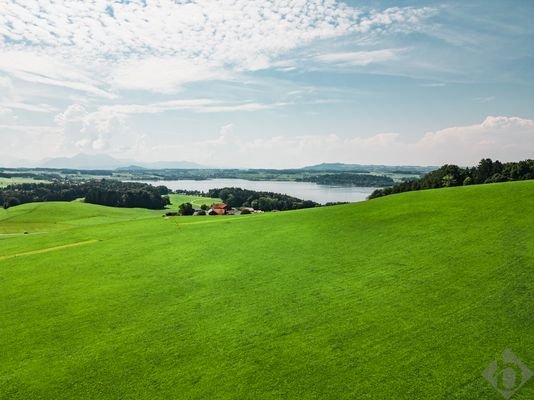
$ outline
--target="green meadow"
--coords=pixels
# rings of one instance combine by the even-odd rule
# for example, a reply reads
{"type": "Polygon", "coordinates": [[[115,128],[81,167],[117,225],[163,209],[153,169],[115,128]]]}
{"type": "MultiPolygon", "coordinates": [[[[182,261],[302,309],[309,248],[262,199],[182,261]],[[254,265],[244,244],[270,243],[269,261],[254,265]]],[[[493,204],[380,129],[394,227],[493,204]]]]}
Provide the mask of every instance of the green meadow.
{"type": "Polygon", "coordinates": [[[171,204],[170,208],[174,208],[177,209],[180,204],[188,202],[192,204],[195,207],[199,207],[205,204],[209,207],[214,203],[220,202],[223,200],[216,198],[211,198],[198,196],[194,196],[178,194],[170,194],[169,197],[171,204]]]}
{"type": "MultiPolygon", "coordinates": [[[[501,399],[501,395],[480,375],[507,347],[534,371],[534,180],[403,193],[361,203],[286,212],[239,216],[162,218],[163,211],[109,208],[76,202],[27,204],[0,211],[0,399],[433,399],[501,399]]],[[[534,377],[512,397],[518,400],[534,399],[534,377]]],[[[173,209],[184,199],[173,196],[173,209]]]]}
{"type": "Polygon", "coordinates": [[[19,178],[21,177],[10,178],[0,177],[0,188],[5,187],[11,185],[27,183],[47,183],[47,181],[34,179],[32,178],[19,178]]]}

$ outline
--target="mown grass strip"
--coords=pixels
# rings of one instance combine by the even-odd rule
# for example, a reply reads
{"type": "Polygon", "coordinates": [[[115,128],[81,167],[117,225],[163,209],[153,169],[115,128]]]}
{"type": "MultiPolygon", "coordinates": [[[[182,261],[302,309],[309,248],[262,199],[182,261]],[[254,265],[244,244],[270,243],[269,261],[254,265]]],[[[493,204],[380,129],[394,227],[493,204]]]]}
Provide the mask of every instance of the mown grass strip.
{"type": "Polygon", "coordinates": [[[9,255],[4,256],[0,256],[0,261],[13,258],[32,255],[45,253],[58,250],[89,244],[98,242],[98,240],[94,239],[86,241],[79,242],[58,246],[37,250],[9,255]]]}

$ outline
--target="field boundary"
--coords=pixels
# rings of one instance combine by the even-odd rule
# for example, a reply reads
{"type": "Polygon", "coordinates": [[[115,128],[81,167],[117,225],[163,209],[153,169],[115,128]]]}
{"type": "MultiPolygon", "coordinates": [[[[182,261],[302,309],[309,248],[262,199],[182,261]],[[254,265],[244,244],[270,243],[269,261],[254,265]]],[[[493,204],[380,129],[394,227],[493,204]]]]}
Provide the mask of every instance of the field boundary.
{"type": "Polygon", "coordinates": [[[92,239],[94,240],[89,240],[81,242],[72,243],[64,245],[47,248],[20,253],[9,255],[4,256],[0,256],[0,261],[6,260],[8,259],[26,256],[31,255],[40,254],[63,249],[89,244],[95,243],[100,240],[92,239]]]}

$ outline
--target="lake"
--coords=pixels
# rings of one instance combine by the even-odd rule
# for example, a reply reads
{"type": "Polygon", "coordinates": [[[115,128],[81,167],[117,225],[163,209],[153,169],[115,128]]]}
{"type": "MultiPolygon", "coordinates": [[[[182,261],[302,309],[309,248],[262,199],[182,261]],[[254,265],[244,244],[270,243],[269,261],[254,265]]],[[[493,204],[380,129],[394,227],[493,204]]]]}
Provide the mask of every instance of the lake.
{"type": "Polygon", "coordinates": [[[277,181],[252,181],[241,179],[211,179],[198,181],[192,180],[174,180],[152,181],[139,181],[141,182],[156,185],[163,185],[173,190],[197,190],[206,192],[210,189],[228,187],[237,187],[251,190],[272,192],[285,194],[306,200],[311,200],[323,204],[330,202],[357,202],[365,200],[377,188],[369,187],[357,187],[337,186],[319,185],[315,183],[307,182],[277,181]]]}

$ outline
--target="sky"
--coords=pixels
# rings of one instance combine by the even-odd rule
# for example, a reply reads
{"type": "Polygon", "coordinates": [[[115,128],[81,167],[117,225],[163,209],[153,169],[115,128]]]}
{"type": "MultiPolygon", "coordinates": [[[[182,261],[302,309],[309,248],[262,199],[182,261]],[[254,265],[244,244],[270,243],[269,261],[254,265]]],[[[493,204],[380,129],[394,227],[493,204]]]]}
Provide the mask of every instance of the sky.
{"type": "Polygon", "coordinates": [[[0,165],[80,154],[102,154],[141,161],[190,161],[214,167],[290,168],[326,162],[399,165],[476,164],[483,156],[510,162],[534,157],[534,1],[527,0],[414,1],[258,0],[150,0],[110,1],[4,0],[0,2],[0,165]]]}

